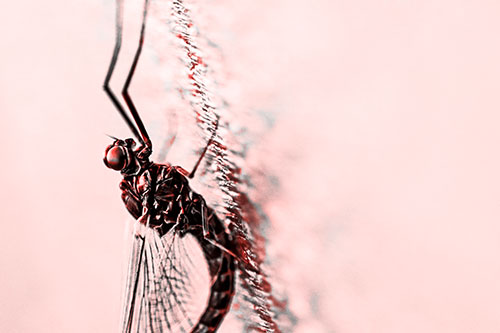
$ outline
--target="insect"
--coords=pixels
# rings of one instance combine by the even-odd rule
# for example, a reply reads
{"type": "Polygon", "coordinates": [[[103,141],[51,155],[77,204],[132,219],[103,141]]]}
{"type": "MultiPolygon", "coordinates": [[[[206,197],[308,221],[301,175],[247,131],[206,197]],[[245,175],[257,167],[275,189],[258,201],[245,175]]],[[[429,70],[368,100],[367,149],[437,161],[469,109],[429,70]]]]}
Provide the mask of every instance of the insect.
{"type": "Polygon", "coordinates": [[[150,160],[153,149],[152,143],[135,105],[128,91],[143,47],[147,14],[149,0],[145,0],[139,42],[132,64],[122,90],[122,95],[133,118],[128,117],[125,109],[109,86],[110,80],[116,64],[122,41],[123,11],[121,1],[117,1],[116,22],[116,39],[113,53],[104,83],[104,90],[132,132],[138,142],[131,138],[123,140],[115,138],[113,143],[106,148],[103,161],[108,168],[121,172],[123,179],[120,184],[122,199],[128,211],[137,221],[138,228],[135,233],[132,258],[130,266],[123,322],[123,332],[151,332],[174,331],[213,332],[217,330],[229,310],[234,295],[236,262],[233,239],[215,213],[206,203],[203,197],[190,188],[188,179],[193,178],[197,169],[214,137],[215,130],[204,148],[191,172],[187,172],[182,167],[156,163],[150,160]],[[190,316],[186,298],[189,291],[189,277],[185,271],[169,263],[172,248],[183,238],[195,240],[200,246],[208,266],[210,291],[205,308],[200,316],[190,316]]]}

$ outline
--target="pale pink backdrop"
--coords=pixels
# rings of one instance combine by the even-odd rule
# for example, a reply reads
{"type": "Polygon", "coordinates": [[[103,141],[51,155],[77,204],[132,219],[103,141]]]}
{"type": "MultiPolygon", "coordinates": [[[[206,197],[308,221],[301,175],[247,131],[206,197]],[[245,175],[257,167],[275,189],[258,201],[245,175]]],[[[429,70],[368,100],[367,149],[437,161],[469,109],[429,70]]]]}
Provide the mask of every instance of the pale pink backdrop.
{"type": "MultiPolygon", "coordinates": [[[[275,276],[289,297],[289,307],[297,319],[296,332],[500,332],[500,160],[499,156],[500,132],[500,4],[496,1],[246,1],[220,0],[202,4],[215,18],[211,29],[223,31],[220,43],[237,89],[229,93],[248,105],[259,101],[276,123],[253,147],[247,162],[276,176],[280,184],[263,208],[270,218],[269,249],[275,276]]],[[[104,134],[128,136],[128,132],[100,88],[113,44],[114,1],[4,1],[0,14],[0,133],[3,146],[1,172],[0,332],[116,332],[119,324],[124,221],[127,217],[118,189],[119,175],[106,169],[101,161],[103,149],[111,141],[104,134]]],[[[135,41],[123,47],[130,50],[135,41]]]]}

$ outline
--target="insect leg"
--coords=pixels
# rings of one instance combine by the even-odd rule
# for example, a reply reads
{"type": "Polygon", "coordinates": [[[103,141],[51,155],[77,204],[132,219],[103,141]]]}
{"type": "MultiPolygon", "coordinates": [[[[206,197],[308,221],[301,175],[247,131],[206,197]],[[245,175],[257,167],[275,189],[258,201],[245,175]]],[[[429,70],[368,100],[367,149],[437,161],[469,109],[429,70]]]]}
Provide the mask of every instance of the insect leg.
{"type": "Polygon", "coordinates": [[[216,120],[215,122],[213,131],[211,136],[203,150],[197,162],[188,177],[191,178],[193,178],[198,167],[201,161],[205,155],[209,146],[211,145],[214,139],[218,128],[219,120],[218,116],[216,116],[216,120]]]}
{"type": "Polygon", "coordinates": [[[238,257],[231,251],[222,245],[215,241],[207,237],[204,238],[204,239],[213,245],[217,247],[221,250],[225,252],[236,259],[238,259],[238,257]]]}
{"type": "Polygon", "coordinates": [[[132,291],[131,298],[129,301],[129,310],[126,315],[126,327],[124,328],[124,332],[129,333],[131,332],[133,321],[133,317],[136,299],[139,280],[142,264],[142,260],[144,255],[145,245],[145,238],[140,236],[135,236],[136,240],[140,240],[141,242],[140,248],[138,256],[138,261],[133,269],[135,269],[135,273],[133,276],[132,291]]]}
{"type": "MultiPolygon", "coordinates": [[[[204,200],[201,200],[201,205],[202,227],[202,233],[204,240],[205,240],[218,248],[224,252],[225,252],[230,255],[236,259],[238,259],[236,255],[231,251],[212,238],[216,238],[214,237],[209,237],[211,236],[209,228],[208,221],[210,217],[207,217],[207,209],[206,204],[204,200]]],[[[215,212],[211,212],[212,215],[215,212]]]]}
{"type": "Polygon", "coordinates": [[[145,0],[144,4],[143,17],[140,35],[138,48],[137,49],[130,69],[126,80],[122,90],[122,95],[138,127],[142,137],[144,143],[148,148],[152,149],[152,144],[148,134],[137,110],[128,92],[129,87],[135,71],[142,49],[144,41],[145,29],[149,0],[145,0]]]}
{"type": "Polygon", "coordinates": [[[136,138],[143,144],[144,144],[143,140],[134,124],[126,113],[123,107],[114,94],[109,85],[118,57],[119,52],[121,47],[122,36],[123,16],[123,4],[121,0],[117,0],[116,5],[116,29],[115,44],[110,64],[104,81],[103,88],[106,93],[136,138]]]}
{"type": "Polygon", "coordinates": [[[206,240],[208,238],[209,234],[208,220],[206,216],[206,205],[203,199],[201,202],[201,209],[202,225],[202,230],[203,236],[206,240]]]}
{"type": "Polygon", "coordinates": [[[168,124],[168,129],[167,138],[164,142],[163,147],[162,146],[158,155],[158,160],[161,162],[166,160],[166,157],[175,140],[176,140],[178,123],[177,122],[177,117],[175,113],[173,113],[173,117],[170,118],[168,124]]]}

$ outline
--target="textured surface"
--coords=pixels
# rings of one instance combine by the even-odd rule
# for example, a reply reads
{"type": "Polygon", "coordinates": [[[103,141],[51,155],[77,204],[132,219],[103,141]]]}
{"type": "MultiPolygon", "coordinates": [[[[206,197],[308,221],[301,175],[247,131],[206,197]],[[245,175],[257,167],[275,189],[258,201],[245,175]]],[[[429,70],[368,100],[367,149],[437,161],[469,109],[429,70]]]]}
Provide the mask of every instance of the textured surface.
{"type": "MultiPolygon", "coordinates": [[[[241,124],[250,124],[247,166],[263,177],[252,197],[265,203],[261,206],[268,216],[268,255],[274,260],[270,266],[297,320],[296,332],[496,332],[500,331],[499,201],[500,186],[498,148],[500,53],[498,3],[493,1],[314,1],[207,1],[204,11],[214,36],[224,53],[226,74],[223,92],[236,110],[250,111],[241,117],[241,124]]],[[[123,207],[118,188],[120,177],[102,166],[102,153],[110,140],[104,133],[124,137],[129,133],[100,88],[113,44],[113,1],[50,1],[8,2],[1,11],[2,51],[0,55],[0,135],[4,146],[0,168],[4,176],[0,190],[2,213],[0,295],[0,332],[115,332],[119,326],[123,232],[128,213],[123,207]]],[[[160,99],[165,83],[157,78],[155,60],[142,62],[131,90],[142,109],[151,111],[170,103],[160,99]]],[[[195,159],[183,153],[190,140],[180,140],[168,155],[171,162],[188,167],[195,159]]],[[[123,46],[126,53],[119,64],[122,75],[136,42],[123,46]]],[[[228,332],[239,320],[226,321],[221,330],[228,332]]],[[[118,88],[119,77],[112,82],[118,88]]]]}

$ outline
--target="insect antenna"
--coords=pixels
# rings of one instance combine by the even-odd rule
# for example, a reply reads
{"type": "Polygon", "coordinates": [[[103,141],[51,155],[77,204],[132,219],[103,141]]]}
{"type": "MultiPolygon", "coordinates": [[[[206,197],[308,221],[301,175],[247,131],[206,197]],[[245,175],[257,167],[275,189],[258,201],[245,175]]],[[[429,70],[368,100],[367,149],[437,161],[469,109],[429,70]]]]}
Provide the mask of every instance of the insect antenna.
{"type": "Polygon", "coordinates": [[[144,41],[145,30],[146,22],[149,0],[145,0],[144,4],[143,17],[138,47],[135,54],[134,59],[132,64],[128,75],[122,90],[122,95],[125,100],[138,127],[142,137],[143,141],[148,147],[152,149],[152,144],[148,134],[133,101],[128,92],[129,87],[135,71],[142,49],[144,41]]]}
{"type": "Polygon", "coordinates": [[[122,38],[123,14],[123,8],[122,1],[117,0],[116,17],[116,24],[115,22],[116,29],[115,44],[110,64],[104,81],[103,88],[106,93],[132,132],[135,137],[144,145],[144,139],[140,136],[139,132],[134,124],[126,113],[123,107],[109,86],[109,83],[115,68],[118,57],[120,51],[122,38]]]}

